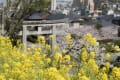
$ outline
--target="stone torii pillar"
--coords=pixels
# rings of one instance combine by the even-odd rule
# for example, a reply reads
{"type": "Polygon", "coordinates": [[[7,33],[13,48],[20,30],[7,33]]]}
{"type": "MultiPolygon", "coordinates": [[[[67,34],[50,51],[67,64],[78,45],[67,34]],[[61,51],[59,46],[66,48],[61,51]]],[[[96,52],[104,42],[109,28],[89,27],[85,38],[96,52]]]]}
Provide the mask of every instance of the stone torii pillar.
{"type": "MultiPolygon", "coordinates": [[[[38,35],[43,34],[51,34],[55,37],[53,37],[52,46],[52,50],[57,43],[56,42],[56,25],[52,25],[52,32],[49,32],[47,33],[43,31],[42,33],[41,28],[37,28],[40,30],[37,30],[41,32],[37,33],[39,32],[35,33],[38,35]]],[[[28,34],[27,27],[29,25],[23,25],[23,32],[22,35],[23,35],[22,39],[23,37],[22,41],[25,46],[24,50],[27,50],[27,35],[28,35],[32,34],[29,32],[28,34]]],[[[51,24],[50,23],[50,25],[51,25],[51,24]]],[[[46,24],[46,26],[47,26],[47,25],[46,24]]]]}
{"type": "Polygon", "coordinates": [[[53,49],[56,44],[56,25],[53,25],[52,30],[53,39],[52,42],[52,51],[53,49]]]}
{"type": "Polygon", "coordinates": [[[22,41],[25,46],[25,49],[23,50],[27,50],[27,26],[25,25],[23,25],[23,41],[22,41]]]}

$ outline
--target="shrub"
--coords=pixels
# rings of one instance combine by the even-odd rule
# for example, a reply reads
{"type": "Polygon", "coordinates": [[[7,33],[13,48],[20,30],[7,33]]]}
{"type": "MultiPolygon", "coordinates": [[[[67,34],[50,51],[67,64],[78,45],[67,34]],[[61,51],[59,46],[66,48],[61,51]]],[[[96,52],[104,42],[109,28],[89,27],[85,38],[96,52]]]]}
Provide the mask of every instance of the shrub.
{"type": "Polygon", "coordinates": [[[20,36],[13,32],[13,33],[10,34],[10,38],[12,41],[12,45],[15,46],[17,45],[17,42],[20,38],[20,36]]]}
{"type": "Polygon", "coordinates": [[[116,45],[120,46],[120,40],[115,40],[113,41],[114,45],[116,45]]]}
{"type": "Polygon", "coordinates": [[[104,26],[102,24],[98,23],[99,24],[95,24],[97,25],[95,26],[97,30],[99,30],[104,26]]]}
{"type": "Polygon", "coordinates": [[[80,20],[80,25],[82,25],[86,22],[84,20],[80,20]]]}
{"type": "Polygon", "coordinates": [[[71,34],[71,37],[74,39],[76,39],[77,35],[75,34],[71,34]]]}
{"type": "Polygon", "coordinates": [[[114,52],[114,50],[112,46],[112,44],[108,44],[103,42],[100,44],[102,45],[100,46],[105,48],[105,52],[114,52]]]}
{"type": "Polygon", "coordinates": [[[120,26],[118,29],[118,37],[120,37],[120,26]]]}
{"type": "Polygon", "coordinates": [[[37,43],[37,35],[29,35],[27,38],[27,40],[33,43],[37,43]]]}

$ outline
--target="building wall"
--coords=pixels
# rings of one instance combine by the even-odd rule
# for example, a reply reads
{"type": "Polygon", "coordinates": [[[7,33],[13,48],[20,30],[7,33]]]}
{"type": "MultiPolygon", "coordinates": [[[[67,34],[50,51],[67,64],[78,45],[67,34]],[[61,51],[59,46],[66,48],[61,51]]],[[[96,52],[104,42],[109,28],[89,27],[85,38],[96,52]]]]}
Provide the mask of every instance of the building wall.
{"type": "Polygon", "coordinates": [[[51,0],[51,10],[56,10],[56,0],[51,0]]]}
{"type": "Polygon", "coordinates": [[[94,1],[92,0],[73,0],[73,5],[72,6],[77,8],[82,9],[88,8],[90,11],[94,11],[94,1]]]}

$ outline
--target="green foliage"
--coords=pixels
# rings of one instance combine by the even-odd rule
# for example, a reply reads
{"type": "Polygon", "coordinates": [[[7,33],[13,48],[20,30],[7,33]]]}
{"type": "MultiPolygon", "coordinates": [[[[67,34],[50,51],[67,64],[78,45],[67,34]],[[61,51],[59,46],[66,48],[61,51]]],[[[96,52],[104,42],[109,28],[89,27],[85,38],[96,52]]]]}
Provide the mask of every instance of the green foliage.
{"type": "Polygon", "coordinates": [[[120,62],[116,62],[115,61],[114,66],[120,67],[120,62]]]}
{"type": "Polygon", "coordinates": [[[71,37],[74,39],[76,39],[77,35],[75,34],[71,34],[71,37]]]}
{"type": "Polygon", "coordinates": [[[111,44],[108,44],[105,46],[106,52],[113,52],[113,49],[111,44]]]}
{"type": "Polygon", "coordinates": [[[119,58],[120,60],[120,56],[113,56],[113,59],[111,61],[112,64],[117,67],[120,67],[120,63],[119,58]]]}
{"type": "Polygon", "coordinates": [[[83,36],[79,36],[76,34],[71,34],[72,39],[76,40],[77,39],[81,39],[82,37],[83,36]]]}
{"type": "Polygon", "coordinates": [[[118,29],[118,37],[120,37],[120,26],[118,29]]]}
{"type": "Polygon", "coordinates": [[[19,36],[15,33],[14,32],[9,35],[11,35],[10,38],[12,41],[12,45],[15,46],[17,45],[17,40],[20,39],[20,36],[19,36]]]}
{"type": "Polygon", "coordinates": [[[105,52],[114,52],[114,50],[112,46],[112,44],[103,43],[102,42],[100,47],[102,48],[103,46],[105,48],[105,52]]]}
{"type": "Polygon", "coordinates": [[[80,20],[80,25],[82,25],[86,22],[84,20],[80,20]]]}
{"type": "Polygon", "coordinates": [[[116,45],[120,46],[120,40],[115,40],[113,41],[114,45],[116,45]]]}
{"type": "Polygon", "coordinates": [[[104,26],[102,24],[98,23],[99,24],[95,24],[97,25],[95,26],[97,30],[99,30],[104,26]]]}
{"type": "Polygon", "coordinates": [[[47,8],[49,7],[47,6],[51,3],[50,2],[49,0],[35,0],[37,1],[33,2],[33,4],[31,8],[35,11],[42,11],[47,8]]]}
{"type": "Polygon", "coordinates": [[[31,13],[36,12],[40,12],[46,9],[46,7],[47,9],[50,3],[50,0],[14,0],[16,1],[7,0],[6,3],[7,1],[4,11],[5,9],[5,14],[4,12],[5,16],[5,28],[7,33],[5,33],[11,37],[13,38],[11,39],[16,39],[14,35],[17,35],[20,30],[22,30],[22,24],[25,18],[31,14],[31,13]],[[10,7],[15,8],[12,10],[14,10],[10,15],[9,12],[10,14],[9,10],[12,8],[10,7]]]}
{"type": "Polygon", "coordinates": [[[27,40],[33,43],[37,43],[37,35],[29,35],[27,38],[27,40]]]}

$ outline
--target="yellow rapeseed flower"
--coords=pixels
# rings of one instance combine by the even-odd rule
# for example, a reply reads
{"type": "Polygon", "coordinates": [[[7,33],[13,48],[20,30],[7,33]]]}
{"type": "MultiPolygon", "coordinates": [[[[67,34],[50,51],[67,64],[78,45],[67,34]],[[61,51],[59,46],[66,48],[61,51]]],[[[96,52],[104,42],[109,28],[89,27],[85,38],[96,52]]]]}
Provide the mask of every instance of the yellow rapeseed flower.
{"type": "Polygon", "coordinates": [[[0,75],[0,80],[6,80],[4,75],[0,75]]]}
{"type": "Polygon", "coordinates": [[[11,78],[10,78],[9,80],[15,80],[11,78]]]}
{"type": "Polygon", "coordinates": [[[8,68],[9,66],[6,62],[3,66],[3,68],[8,68]]]}
{"type": "Polygon", "coordinates": [[[49,36],[50,40],[53,40],[53,37],[55,36],[51,35],[49,36]]]}
{"type": "Polygon", "coordinates": [[[101,69],[101,73],[102,71],[103,73],[107,71],[106,67],[104,67],[101,69]]]}
{"type": "Polygon", "coordinates": [[[80,75],[79,80],[91,80],[87,77],[85,76],[81,76],[80,75]]]}
{"type": "Polygon", "coordinates": [[[97,77],[97,80],[108,80],[108,77],[106,73],[102,73],[100,72],[97,77]]]}
{"type": "Polygon", "coordinates": [[[55,52],[59,50],[59,48],[56,44],[56,46],[54,46],[53,51],[55,52]]]}
{"type": "Polygon", "coordinates": [[[64,50],[63,48],[62,53],[65,54],[66,52],[65,48],[64,50]]]}
{"type": "Polygon", "coordinates": [[[106,54],[105,55],[106,58],[110,58],[110,54],[108,53],[106,54]]]}
{"type": "Polygon", "coordinates": [[[92,37],[91,33],[87,33],[86,37],[87,36],[88,37],[92,37]]]}
{"type": "Polygon", "coordinates": [[[39,45],[40,43],[45,44],[45,40],[46,41],[44,36],[40,36],[39,35],[38,40],[39,45]]]}
{"type": "Polygon", "coordinates": [[[95,54],[92,50],[92,52],[90,52],[90,58],[95,58],[95,54]]]}
{"type": "Polygon", "coordinates": [[[71,39],[72,38],[71,35],[66,35],[65,40],[67,42],[69,42],[71,39]]]}
{"type": "Polygon", "coordinates": [[[31,46],[31,50],[35,50],[35,47],[33,46],[31,46]]]}
{"type": "Polygon", "coordinates": [[[56,53],[54,57],[57,63],[60,59],[62,59],[62,55],[60,53],[56,53]]]}
{"type": "Polygon", "coordinates": [[[86,74],[86,70],[83,68],[81,68],[78,74],[79,76],[83,75],[82,76],[86,74]]]}
{"type": "Polygon", "coordinates": [[[87,60],[87,52],[85,51],[81,53],[81,59],[83,62],[87,60]]]}
{"type": "Polygon", "coordinates": [[[46,59],[47,64],[49,64],[51,61],[51,59],[49,58],[46,59]]]}
{"type": "Polygon", "coordinates": [[[70,55],[65,55],[64,57],[64,61],[62,62],[69,62],[70,60],[70,55]]]}
{"type": "Polygon", "coordinates": [[[114,66],[110,75],[110,80],[120,80],[120,72],[119,68],[115,67],[114,66]]]}
{"type": "Polygon", "coordinates": [[[42,48],[37,48],[37,52],[38,50],[40,53],[41,49],[42,48]]]}
{"type": "Polygon", "coordinates": [[[111,63],[107,62],[105,64],[106,69],[109,70],[110,66],[110,64],[111,63]]]}
{"type": "Polygon", "coordinates": [[[119,46],[115,45],[117,46],[114,47],[115,51],[119,51],[119,46]]]}
{"type": "Polygon", "coordinates": [[[51,46],[50,45],[46,45],[46,50],[49,50],[47,51],[51,50],[51,46]]]}
{"type": "Polygon", "coordinates": [[[26,49],[29,51],[32,49],[28,48],[26,49]]]}

